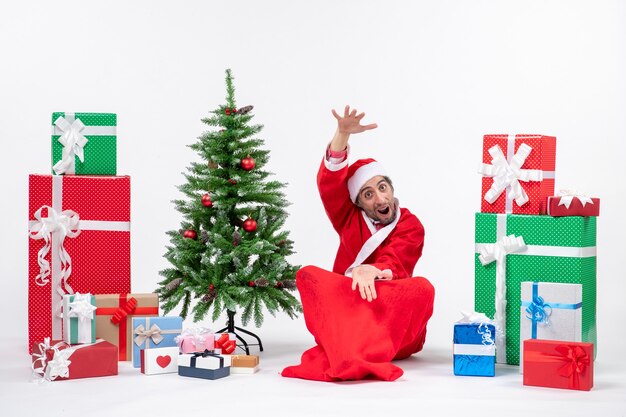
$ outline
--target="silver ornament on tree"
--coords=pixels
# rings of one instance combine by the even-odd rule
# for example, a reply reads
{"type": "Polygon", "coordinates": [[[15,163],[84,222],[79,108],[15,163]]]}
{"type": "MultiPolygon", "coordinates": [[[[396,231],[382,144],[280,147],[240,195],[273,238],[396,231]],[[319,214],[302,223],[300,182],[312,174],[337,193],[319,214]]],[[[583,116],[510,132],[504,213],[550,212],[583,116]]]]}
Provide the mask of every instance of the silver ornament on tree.
{"type": "Polygon", "coordinates": [[[264,277],[259,277],[261,278],[257,278],[254,282],[257,287],[266,287],[269,285],[269,281],[264,277]]]}
{"type": "Polygon", "coordinates": [[[235,230],[233,233],[232,237],[233,239],[233,246],[238,246],[241,242],[241,235],[238,230],[235,230]]]}
{"type": "Polygon", "coordinates": [[[177,289],[183,281],[182,278],[174,278],[174,279],[165,285],[166,290],[169,291],[173,291],[177,289]]]}
{"type": "Polygon", "coordinates": [[[296,284],[295,280],[286,280],[282,281],[282,284],[285,289],[294,289],[296,288],[296,284]]]}
{"type": "Polygon", "coordinates": [[[248,113],[252,110],[254,106],[252,105],[249,105],[242,107],[238,110],[238,114],[243,115],[247,114],[248,113]]]}

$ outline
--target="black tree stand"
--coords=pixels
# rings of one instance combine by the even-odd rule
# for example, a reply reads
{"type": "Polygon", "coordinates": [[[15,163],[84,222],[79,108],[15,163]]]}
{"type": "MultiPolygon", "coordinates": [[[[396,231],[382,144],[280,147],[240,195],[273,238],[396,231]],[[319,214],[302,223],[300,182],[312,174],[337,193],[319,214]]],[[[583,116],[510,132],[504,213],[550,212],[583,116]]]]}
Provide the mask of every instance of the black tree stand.
{"type": "Polygon", "coordinates": [[[243,345],[237,344],[237,346],[245,351],[248,356],[249,354],[249,346],[259,346],[260,351],[263,351],[263,348],[261,340],[257,335],[249,331],[234,325],[234,321],[235,311],[227,310],[228,319],[227,322],[227,326],[217,331],[219,333],[226,331],[229,333],[234,333],[236,337],[243,345]],[[251,336],[259,342],[255,344],[250,344],[237,333],[236,330],[240,332],[251,336]]]}

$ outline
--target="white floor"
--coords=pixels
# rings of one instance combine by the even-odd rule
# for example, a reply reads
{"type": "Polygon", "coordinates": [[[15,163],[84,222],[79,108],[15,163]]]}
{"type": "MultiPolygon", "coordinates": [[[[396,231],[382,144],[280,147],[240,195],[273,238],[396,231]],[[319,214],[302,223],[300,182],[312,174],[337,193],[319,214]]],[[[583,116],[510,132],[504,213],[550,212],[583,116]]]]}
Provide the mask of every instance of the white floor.
{"type": "Polygon", "coordinates": [[[118,376],[67,381],[40,384],[32,381],[28,357],[23,350],[23,341],[16,338],[4,340],[0,347],[2,361],[0,369],[0,404],[3,416],[152,416],[218,416],[223,417],[246,416],[335,416],[365,415],[388,416],[412,415],[507,416],[626,416],[626,363],[598,359],[595,364],[595,385],[592,391],[584,392],[523,386],[517,367],[498,365],[495,378],[454,377],[452,373],[450,347],[428,345],[422,353],[398,363],[405,371],[404,377],[394,382],[376,382],[326,383],[284,378],[278,374],[284,366],[298,363],[301,352],[309,347],[310,341],[289,342],[288,337],[275,334],[265,337],[260,372],[253,375],[235,375],[215,381],[179,377],[175,374],[145,376],[127,362],[120,364],[118,376]]]}

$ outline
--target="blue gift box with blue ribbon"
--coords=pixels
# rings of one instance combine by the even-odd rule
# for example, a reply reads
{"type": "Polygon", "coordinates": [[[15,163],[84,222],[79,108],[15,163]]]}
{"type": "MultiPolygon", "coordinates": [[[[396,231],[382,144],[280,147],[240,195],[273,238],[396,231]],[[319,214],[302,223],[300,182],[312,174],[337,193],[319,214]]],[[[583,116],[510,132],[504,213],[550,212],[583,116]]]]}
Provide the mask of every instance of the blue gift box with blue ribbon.
{"type": "Polygon", "coordinates": [[[460,376],[495,376],[495,341],[496,333],[495,326],[485,317],[486,320],[482,322],[466,323],[455,323],[453,341],[454,345],[453,349],[454,355],[454,374],[460,376]]]}
{"type": "Polygon", "coordinates": [[[582,298],[583,286],[579,284],[573,284],[542,282],[521,282],[520,331],[520,350],[521,354],[520,367],[520,372],[523,372],[523,341],[529,339],[556,340],[576,342],[582,342],[582,298]]]}

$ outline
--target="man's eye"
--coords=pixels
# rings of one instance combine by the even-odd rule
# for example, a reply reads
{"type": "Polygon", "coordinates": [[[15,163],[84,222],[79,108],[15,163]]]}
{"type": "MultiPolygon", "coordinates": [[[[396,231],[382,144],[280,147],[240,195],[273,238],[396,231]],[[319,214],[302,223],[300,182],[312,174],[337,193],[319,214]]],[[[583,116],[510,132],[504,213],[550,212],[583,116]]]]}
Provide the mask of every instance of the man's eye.
{"type": "Polygon", "coordinates": [[[371,199],[372,193],[370,192],[366,192],[364,195],[364,197],[369,199],[370,197],[371,199]]]}
{"type": "Polygon", "coordinates": [[[385,191],[386,187],[386,186],[385,184],[381,184],[379,188],[381,191],[385,191]]]}

